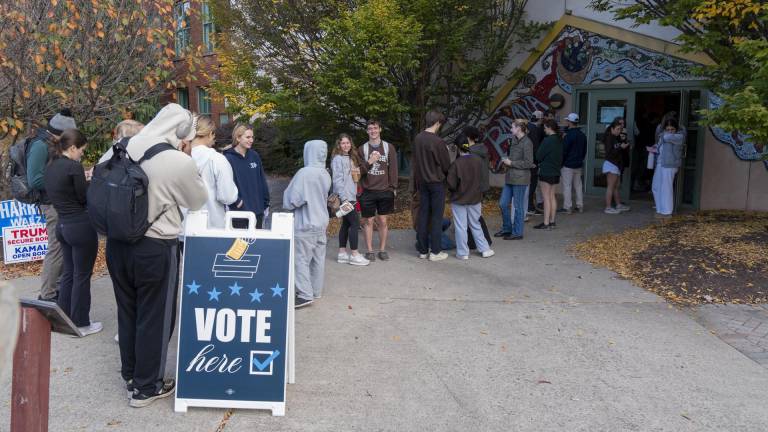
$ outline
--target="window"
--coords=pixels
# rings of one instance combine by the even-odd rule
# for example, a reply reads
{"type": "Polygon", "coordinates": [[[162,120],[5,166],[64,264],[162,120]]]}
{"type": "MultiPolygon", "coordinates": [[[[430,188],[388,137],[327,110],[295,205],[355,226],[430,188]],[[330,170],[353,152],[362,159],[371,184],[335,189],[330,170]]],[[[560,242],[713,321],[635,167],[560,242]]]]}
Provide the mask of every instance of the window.
{"type": "Polygon", "coordinates": [[[177,103],[186,109],[189,109],[189,93],[187,88],[178,88],[177,90],[176,97],[177,103]]]}
{"type": "Polygon", "coordinates": [[[203,43],[206,53],[211,53],[214,49],[214,37],[213,37],[215,29],[214,28],[213,18],[211,12],[210,7],[208,2],[203,2],[202,7],[202,23],[203,43]]]}
{"type": "Polygon", "coordinates": [[[219,117],[219,125],[221,126],[225,125],[229,123],[229,115],[227,114],[220,114],[219,117]]]}
{"type": "Polygon", "coordinates": [[[184,52],[189,45],[190,40],[189,27],[190,1],[183,1],[176,4],[174,8],[175,52],[177,57],[182,57],[184,52]]]}
{"type": "Polygon", "coordinates": [[[207,89],[202,88],[198,88],[198,110],[199,114],[204,115],[210,115],[211,109],[211,99],[207,89]]]}

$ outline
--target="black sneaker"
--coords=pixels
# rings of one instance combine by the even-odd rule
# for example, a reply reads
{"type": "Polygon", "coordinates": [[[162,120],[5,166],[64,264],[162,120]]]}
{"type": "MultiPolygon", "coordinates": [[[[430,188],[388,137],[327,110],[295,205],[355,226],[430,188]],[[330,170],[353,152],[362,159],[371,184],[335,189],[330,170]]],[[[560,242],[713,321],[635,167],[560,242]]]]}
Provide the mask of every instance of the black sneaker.
{"type": "Polygon", "coordinates": [[[541,223],[533,227],[533,229],[543,230],[547,230],[551,228],[550,227],[548,224],[541,223]]]}
{"type": "Polygon", "coordinates": [[[389,256],[387,252],[385,251],[381,251],[379,252],[378,253],[378,258],[383,261],[387,261],[389,260],[389,256]]]}
{"type": "Polygon", "coordinates": [[[509,235],[503,237],[503,240],[522,240],[523,238],[523,236],[519,236],[509,235]]]}
{"type": "Polygon", "coordinates": [[[550,229],[554,229],[556,227],[556,223],[555,222],[551,222],[549,225],[550,229]]]}
{"type": "Polygon", "coordinates": [[[303,299],[297,296],[295,299],[295,308],[297,309],[305,307],[310,305],[314,302],[311,300],[303,299]]]}
{"type": "Polygon", "coordinates": [[[369,260],[370,262],[374,262],[376,259],[376,254],[373,252],[368,252],[364,254],[365,259],[369,260]]]}
{"type": "Polygon", "coordinates": [[[493,235],[497,238],[504,237],[511,235],[511,233],[506,232],[502,230],[500,230],[493,235]]]}
{"type": "Polygon", "coordinates": [[[131,397],[129,404],[131,407],[138,408],[146,407],[156,400],[170,396],[173,394],[175,387],[175,380],[169,379],[163,382],[162,388],[151,394],[146,394],[140,393],[138,389],[134,389],[133,395],[131,397]]]}

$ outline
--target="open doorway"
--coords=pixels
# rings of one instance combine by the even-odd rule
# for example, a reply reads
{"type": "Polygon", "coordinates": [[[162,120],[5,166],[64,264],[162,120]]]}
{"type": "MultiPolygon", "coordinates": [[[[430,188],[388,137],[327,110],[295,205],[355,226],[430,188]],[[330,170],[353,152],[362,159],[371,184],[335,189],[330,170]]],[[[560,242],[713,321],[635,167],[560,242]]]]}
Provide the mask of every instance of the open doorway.
{"type": "Polygon", "coordinates": [[[663,115],[671,111],[679,112],[681,105],[681,91],[655,91],[643,92],[637,91],[635,97],[634,144],[632,148],[631,185],[631,191],[630,196],[632,200],[653,200],[651,189],[653,170],[646,169],[648,154],[645,147],[654,145],[656,128],[660,123],[663,115]]]}

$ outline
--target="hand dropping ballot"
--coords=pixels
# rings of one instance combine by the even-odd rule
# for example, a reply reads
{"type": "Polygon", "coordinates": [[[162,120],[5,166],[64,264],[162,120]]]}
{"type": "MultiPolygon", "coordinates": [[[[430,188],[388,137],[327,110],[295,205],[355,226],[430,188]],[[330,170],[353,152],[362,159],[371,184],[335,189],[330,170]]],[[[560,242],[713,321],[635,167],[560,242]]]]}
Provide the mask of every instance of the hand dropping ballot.
{"type": "Polygon", "coordinates": [[[234,212],[226,217],[249,218],[249,229],[228,229],[207,229],[206,213],[191,212],[187,219],[181,290],[177,376],[176,411],[186,411],[189,406],[271,409],[274,415],[283,415],[285,410],[285,385],[293,380],[293,309],[288,306],[293,304],[293,292],[292,251],[293,222],[291,214],[277,213],[272,216],[272,230],[256,230],[253,215],[234,212]]]}

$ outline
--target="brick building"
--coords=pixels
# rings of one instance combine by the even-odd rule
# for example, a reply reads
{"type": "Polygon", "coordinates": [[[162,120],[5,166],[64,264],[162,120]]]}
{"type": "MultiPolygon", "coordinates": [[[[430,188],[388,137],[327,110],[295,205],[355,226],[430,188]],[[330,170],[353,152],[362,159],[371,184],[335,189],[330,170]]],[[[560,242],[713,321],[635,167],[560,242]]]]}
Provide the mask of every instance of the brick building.
{"type": "Polygon", "coordinates": [[[224,102],[212,97],[205,75],[215,77],[218,72],[219,65],[214,49],[214,38],[215,30],[208,3],[203,0],[183,0],[175,2],[173,27],[174,37],[174,48],[176,52],[175,69],[175,79],[179,86],[175,90],[166,95],[166,101],[174,101],[194,112],[205,115],[209,115],[218,127],[230,121],[230,115],[226,114],[224,102]],[[205,73],[190,74],[184,57],[188,55],[197,55],[197,47],[201,47],[202,59],[197,59],[205,73]]]}

